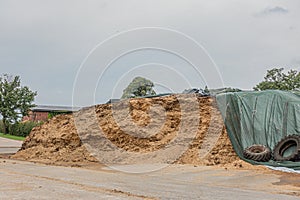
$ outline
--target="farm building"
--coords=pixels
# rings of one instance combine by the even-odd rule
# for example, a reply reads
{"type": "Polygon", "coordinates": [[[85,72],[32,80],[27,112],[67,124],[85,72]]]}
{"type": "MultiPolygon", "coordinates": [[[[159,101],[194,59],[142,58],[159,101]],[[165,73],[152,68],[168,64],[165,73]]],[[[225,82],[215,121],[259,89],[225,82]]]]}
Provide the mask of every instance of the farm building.
{"type": "Polygon", "coordinates": [[[71,113],[79,110],[80,108],[81,107],[77,107],[59,106],[38,105],[32,108],[31,108],[28,114],[28,115],[23,117],[23,121],[37,121],[35,122],[41,121],[45,121],[52,116],[54,116],[58,114],[67,113],[71,113]]]}

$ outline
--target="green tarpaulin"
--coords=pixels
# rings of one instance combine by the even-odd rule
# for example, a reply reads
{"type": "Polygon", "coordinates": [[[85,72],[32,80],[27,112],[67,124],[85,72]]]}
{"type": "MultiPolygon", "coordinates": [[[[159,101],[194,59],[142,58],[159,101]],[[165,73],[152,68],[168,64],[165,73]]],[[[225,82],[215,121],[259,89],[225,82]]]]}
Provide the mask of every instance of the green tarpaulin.
{"type": "Polygon", "coordinates": [[[284,137],[288,135],[296,134],[300,135],[300,94],[295,92],[271,90],[255,92],[241,92],[220,94],[216,96],[219,108],[223,117],[229,137],[236,152],[240,158],[253,164],[260,164],[278,167],[287,167],[300,170],[300,162],[294,162],[288,161],[282,162],[278,162],[271,160],[268,162],[256,162],[252,160],[245,159],[243,156],[243,150],[248,147],[254,144],[262,144],[268,146],[273,150],[275,145],[284,137]]]}

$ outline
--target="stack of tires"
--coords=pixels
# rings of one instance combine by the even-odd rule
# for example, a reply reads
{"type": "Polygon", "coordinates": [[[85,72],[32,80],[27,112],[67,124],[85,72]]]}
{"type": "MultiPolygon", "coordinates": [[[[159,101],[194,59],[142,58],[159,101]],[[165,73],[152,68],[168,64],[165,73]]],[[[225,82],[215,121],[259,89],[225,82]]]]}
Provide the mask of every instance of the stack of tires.
{"type": "MultiPolygon", "coordinates": [[[[278,142],[274,148],[273,153],[273,159],[276,161],[291,161],[295,162],[300,161],[300,135],[289,135],[284,138],[278,142]]],[[[259,144],[255,144],[248,147],[243,151],[244,158],[252,160],[259,162],[265,162],[269,161],[272,157],[272,152],[270,148],[264,145],[259,144]]]]}

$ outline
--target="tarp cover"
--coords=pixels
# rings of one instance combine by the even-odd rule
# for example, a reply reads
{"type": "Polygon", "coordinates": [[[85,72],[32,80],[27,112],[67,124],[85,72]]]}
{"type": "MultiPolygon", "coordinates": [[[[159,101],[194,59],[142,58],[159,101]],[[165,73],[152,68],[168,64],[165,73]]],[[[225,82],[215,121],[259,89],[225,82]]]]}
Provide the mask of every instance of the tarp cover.
{"type": "Polygon", "coordinates": [[[241,92],[220,94],[216,96],[219,108],[223,117],[229,137],[236,152],[240,158],[253,164],[259,164],[268,165],[276,167],[287,167],[300,170],[300,162],[292,162],[290,161],[278,162],[271,160],[268,162],[258,162],[246,159],[243,156],[243,150],[248,147],[254,144],[262,144],[267,146],[274,150],[275,145],[284,137],[288,135],[296,134],[300,135],[300,94],[295,92],[271,90],[255,92],[241,92]]]}

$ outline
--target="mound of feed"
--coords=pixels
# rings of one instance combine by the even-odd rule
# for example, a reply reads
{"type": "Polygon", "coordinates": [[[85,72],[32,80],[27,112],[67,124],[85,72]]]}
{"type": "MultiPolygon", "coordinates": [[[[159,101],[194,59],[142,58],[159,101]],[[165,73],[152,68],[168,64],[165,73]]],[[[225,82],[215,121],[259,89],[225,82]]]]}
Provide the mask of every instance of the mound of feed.
{"type": "MultiPolygon", "coordinates": [[[[182,113],[179,101],[176,95],[151,98],[143,98],[124,100],[117,103],[97,105],[93,107],[85,108],[74,115],[81,118],[79,123],[88,124],[91,118],[96,116],[91,113],[96,113],[97,124],[92,124],[86,128],[79,138],[77,131],[78,127],[78,123],[76,128],[73,115],[60,115],[53,118],[39,127],[34,128],[23,144],[21,150],[11,157],[17,159],[62,165],[83,165],[89,163],[94,163],[98,160],[84,147],[82,140],[94,138],[93,131],[98,128],[96,126],[100,127],[105,135],[105,138],[118,148],[125,151],[145,153],[156,151],[162,148],[175,138],[179,129],[189,130],[188,124],[182,125],[182,113]],[[146,137],[140,137],[133,134],[140,131],[146,137]],[[113,112],[117,110],[118,116],[113,112]],[[128,123],[129,118],[133,123],[128,123]],[[147,133],[150,129],[153,133],[147,133]],[[144,131],[143,127],[148,127],[144,131]]],[[[189,142],[188,149],[174,162],[183,164],[206,165],[235,165],[239,167],[244,164],[237,156],[228,137],[214,99],[210,97],[197,97],[197,102],[199,106],[199,110],[187,110],[187,120],[199,119],[199,124],[197,132],[193,140],[189,142]]],[[[196,99],[194,95],[181,95],[187,105],[196,99]]],[[[98,137],[95,141],[98,145],[102,145],[98,137]]]]}
{"type": "Polygon", "coordinates": [[[17,159],[33,161],[51,164],[75,165],[80,163],[93,162],[97,162],[97,160],[89,154],[83,146],[75,128],[74,124],[73,115],[60,115],[53,118],[49,121],[40,126],[33,129],[28,137],[24,141],[21,149],[14,155],[11,157],[17,159]]]}

